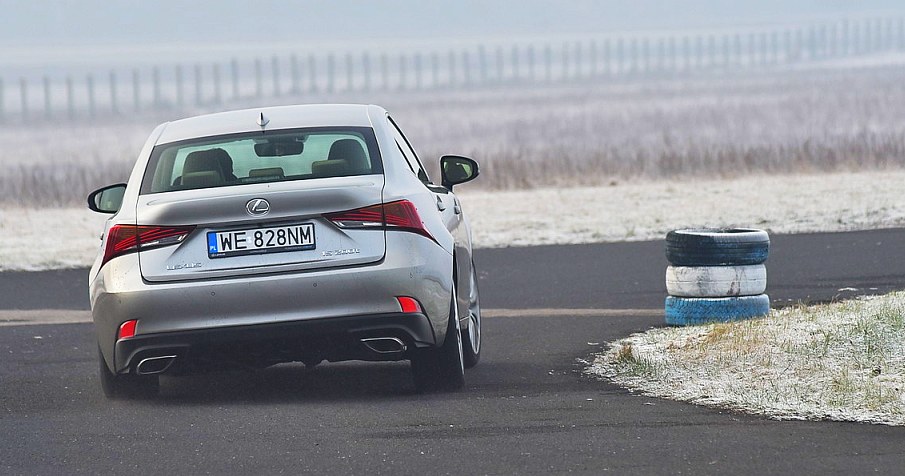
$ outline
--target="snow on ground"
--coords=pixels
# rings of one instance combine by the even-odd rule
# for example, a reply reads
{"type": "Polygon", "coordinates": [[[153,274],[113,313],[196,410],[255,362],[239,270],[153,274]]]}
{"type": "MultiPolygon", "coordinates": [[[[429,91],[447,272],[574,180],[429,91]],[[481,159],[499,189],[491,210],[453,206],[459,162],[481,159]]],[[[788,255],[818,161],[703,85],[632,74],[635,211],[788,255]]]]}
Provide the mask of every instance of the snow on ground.
{"type": "Polygon", "coordinates": [[[620,385],[648,395],[770,416],[779,419],[823,419],[905,425],[905,292],[811,307],[787,308],[757,320],[679,328],[656,329],[634,335],[613,344],[608,352],[598,355],[587,370],[588,374],[609,379],[620,385]]]}
{"type": "Polygon", "coordinates": [[[699,180],[643,182],[601,187],[530,190],[510,192],[470,192],[462,185],[461,200],[470,219],[475,242],[482,247],[525,246],[529,245],[650,240],[663,239],[669,230],[692,226],[741,226],[762,228],[774,233],[795,233],[817,231],[834,231],[905,226],[905,201],[901,195],[905,171],[897,171],[777,176],[760,176],[729,180],[699,180]]]}
{"type": "MultiPolygon", "coordinates": [[[[729,180],[698,180],[638,182],[599,187],[544,189],[517,191],[469,191],[467,183],[457,188],[466,212],[470,219],[476,247],[497,247],[662,239],[669,230],[689,226],[748,226],[766,229],[774,233],[851,230],[905,226],[905,201],[902,197],[905,170],[876,172],[754,177],[729,180]]],[[[80,208],[22,209],[0,208],[0,270],[32,270],[89,266],[94,258],[106,216],[80,208]]]]}

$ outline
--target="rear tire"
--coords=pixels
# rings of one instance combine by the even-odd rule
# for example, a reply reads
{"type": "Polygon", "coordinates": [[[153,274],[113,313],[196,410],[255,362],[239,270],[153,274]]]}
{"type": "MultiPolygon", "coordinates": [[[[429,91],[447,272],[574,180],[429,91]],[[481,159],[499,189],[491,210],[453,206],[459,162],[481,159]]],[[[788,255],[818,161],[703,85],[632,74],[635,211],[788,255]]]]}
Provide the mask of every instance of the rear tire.
{"type": "Polygon", "coordinates": [[[416,390],[421,393],[437,391],[455,391],[464,387],[464,362],[461,330],[459,325],[456,292],[454,287],[451,298],[450,311],[445,341],[440,348],[417,349],[411,360],[412,375],[416,390]]]}
{"type": "Polygon", "coordinates": [[[114,374],[108,368],[102,355],[98,349],[99,365],[99,376],[102,389],[105,396],[109,399],[133,399],[150,398],[157,395],[159,388],[159,379],[157,375],[114,374]]]}

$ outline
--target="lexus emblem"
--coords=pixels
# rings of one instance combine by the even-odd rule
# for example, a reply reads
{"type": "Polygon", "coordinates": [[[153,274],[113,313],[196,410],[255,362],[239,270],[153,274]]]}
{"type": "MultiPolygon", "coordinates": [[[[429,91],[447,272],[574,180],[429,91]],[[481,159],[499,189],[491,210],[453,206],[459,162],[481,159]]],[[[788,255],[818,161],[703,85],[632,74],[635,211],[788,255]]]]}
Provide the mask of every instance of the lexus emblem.
{"type": "Polygon", "coordinates": [[[251,200],[247,202],[246,206],[246,210],[249,215],[254,216],[263,216],[270,212],[270,203],[265,199],[257,198],[251,200]]]}

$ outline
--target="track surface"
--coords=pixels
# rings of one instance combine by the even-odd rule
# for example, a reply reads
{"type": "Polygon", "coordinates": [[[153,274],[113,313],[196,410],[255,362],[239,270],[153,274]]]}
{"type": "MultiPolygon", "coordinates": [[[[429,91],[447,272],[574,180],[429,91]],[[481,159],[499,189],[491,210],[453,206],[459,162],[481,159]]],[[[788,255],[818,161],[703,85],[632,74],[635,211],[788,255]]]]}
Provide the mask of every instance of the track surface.
{"type": "MultiPolygon", "coordinates": [[[[899,474],[905,465],[905,428],[826,422],[781,422],[633,395],[610,384],[581,377],[578,361],[603,348],[604,343],[662,323],[662,314],[627,311],[620,317],[546,315],[536,309],[560,308],[645,309],[663,306],[665,261],[662,242],[481,250],[476,259],[481,272],[482,302],[486,308],[526,309],[525,313],[485,319],[485,349],[481,364],[467,373],[468,390],[453,395],[414,395],[407,364],[327,364],[310,371],[299,365],[282,365],[256,373],[226,372],[195,378],[163,378],[161,398],[143,402],[109,402],[101,396],[95,376],[96,356],[90,324],[12,326],[0,328],[0,474],[128,473],[275,473],[280,472],[517,474],[568,471],[596,474],[609,470],[634,473],[862,473],[870,471],[899,474]]],[[[905,229],[868,232],[774,237],[768,268],[769,292],[775,301],[828,299],[905,288],[905,229]]],[[[41,273],[0,273],[0,309],[86,309],[85,270],[41,273]]]]}

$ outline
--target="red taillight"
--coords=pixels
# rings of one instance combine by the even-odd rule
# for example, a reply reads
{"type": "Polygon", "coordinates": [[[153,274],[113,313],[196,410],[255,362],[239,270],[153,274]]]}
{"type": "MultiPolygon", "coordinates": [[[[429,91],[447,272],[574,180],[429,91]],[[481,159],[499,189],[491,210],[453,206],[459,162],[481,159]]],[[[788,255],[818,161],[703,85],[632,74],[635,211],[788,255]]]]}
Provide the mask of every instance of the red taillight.
{"type": "Polygon", "coordinates": [[[406,199],[393,202],[325,215],[325,217],[341,228],[385,228],[416,233],[436,241],[426,229],[414,204],[406,199]]]}
{"type": "Polygon", "coordinates": [[[180,243],[196,227],[192,226],[166,227],[160,226],[114,225],[108,232],[104,255],[101,265],[115,257],[142,249],[146,249],[180,243]]]}
{"type": "Polygon", "coordinates": [[[395,297],[399,303],[403,313],[421,313],[423,312],[419,302],[413,298],[404,296],[395,297]]]}
{"type": "Polygon", "coordinates": [[[130,320],[122,323],[119,329],[117,340],[124,339],[134,337],[135,335],[137,320],[130,320]]]}

